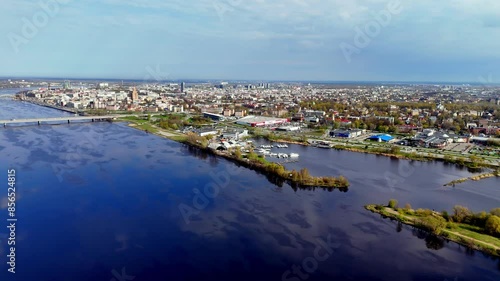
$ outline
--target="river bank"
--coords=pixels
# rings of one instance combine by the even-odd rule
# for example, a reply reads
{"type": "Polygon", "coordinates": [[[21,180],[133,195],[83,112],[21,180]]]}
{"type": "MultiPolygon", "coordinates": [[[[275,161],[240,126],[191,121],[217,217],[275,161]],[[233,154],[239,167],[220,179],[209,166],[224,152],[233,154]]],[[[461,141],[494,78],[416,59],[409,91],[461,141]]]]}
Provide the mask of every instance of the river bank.
{"type": "Polygon", "coordinates": [[[500,257],[500,239],[484,233],[484,230],[474,225],[461,222],[453,222],[447,212],[442,213],[423,209],[414,210],[409,207],[401,208],[378,205],[366,205],[365,209],[381,215],[385,218],[390,218],[396,220],[401,223],[427,231],[432,234],[444,239],[455,242],[464,246],[490,254],[490,255],[500,257]]]}
{"type": "Polygon", "coordinates": [[[202,144],[203,138],[197,139],[192,134],[193,140],[187,135],[168,132],[158,127],[146,122],[139,122],[126,120],[129,127],[137,129],[187,145],[213,155],[221,157],[245,167],[259,172],[267,176],[273,182],[288,182],[292,187],[307,188],[313,188],[338,189],[346,193],[350,185],[347,179],[343,176],[335,177],[314,177],[310,175],[306,168],[299,171],[294,170],[290,171],[286,170],[284,166],[280,164],[269,162],[263,158],[259,157],[255,154],[250,153],[246,155],[240,155],[232,153],[217,151],[209,148],[202,144]]]}
{"type": "MultiPolygon", "coordinates": [[[[398,149],[388,148],[371,148],[366,145],[364,149],[344,143],[331,146],[330,149],[344,150],[346,151],[360,153],[377,155],[396,159],[427,162],[428,161],[439,161],[450,164],[454,164],[461,167],[467,167],[471,169],[478,169],[483,166],[494,168],[498,168],[495,166],[491,167],[488,165],[478,165],[477,163],[467,162],[462,159],[458,160],[453,158],[436,155],[433,154],[421,155],[414,152],[412,153],[402,152],[398,149]]],[[[121,120],[133,124],[129,126],[151,133],[155,134],[161,137],[165,137],[178,142],[187,143],[187,135],[179,133],[167,132],[163,129],[158,127],[146,120],[121,120]]],[[[278,138],[271,138],[267,135],[257,134],[252,137],[263,138],[271,142],[280,143],[286,143],[299,145],[309,147],[315,144],[314,140],[309,140],[305,142],[301,141],[278,138]]],[[[444,185],[446,186],[450,186],[470,180],[477,181],[495,176],[488,173],[463,179],[460,179],[444,185]]],[[[284,180],[290,180],[290,176],[279,176],[284,180]]],[[[262,170],[265,168],[257,167],[256,170],[262,170]]],[[[304,186],[311,186],[314,184],[304,184],[304,186]]],[[[294,171],[286,171],[289,175],[294,171]]],[[[233,158],[232,154],[229,158],[233,158]]],[[[274,166],[273,170],[277,170],[274,166]]],[[[322,181],[314,181],[318,183],[322,181]]],[[[327,188],[327,185],[322,186],[327,188]]]]}
{"type": "MultiPolygon", "coordinates": [[[[427,162],[428,161],[439,161],[456,165],[460,167],[466,167],[472,169],[479,169],[483,167],[495,169],[499,167],[498,163],[488,163],[484,161],[474,161],[467,157],[453,156],[442,154],[438,151],[426,152],[409,152],[401,151],[400,147],[396,145],[389,147],[374,147],[371,143],[361,144],[352,144],[347,141],[339,143],[331,144],[330,148],[339,150],[376,155],[398,159],[407,160],[427,162]]],[[[262,137],[269,141],[274,142],[291,143],[306,146],[314,146],[314,142],[322,142],[322,140],[296,140],[284,139],[274,135],[269,135],[258,133],[254,137],[262,137]]]]}

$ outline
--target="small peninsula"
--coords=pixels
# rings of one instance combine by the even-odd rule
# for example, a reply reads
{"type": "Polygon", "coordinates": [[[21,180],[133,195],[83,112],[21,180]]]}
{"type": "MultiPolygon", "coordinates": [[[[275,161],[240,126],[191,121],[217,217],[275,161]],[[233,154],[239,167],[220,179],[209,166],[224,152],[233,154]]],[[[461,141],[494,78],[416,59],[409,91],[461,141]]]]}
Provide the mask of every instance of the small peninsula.
{"type": "Polygon", "coordinates": [[[311,176],[307,168],[299,170],[288,170],[281,164],[268,161],[261,155],[259,155],[252,150],[244,151],[240,148],[235,148],[228,151],[220,151],[209,148],[209,141],[212,136],[207,137],[203,137],[193,133],[189,133],[185,134],[174,132],[152,124],[146,120],[142,120],[135,118],[123,118],[123,121],[128,122],[130,127],[137,129],[176,141],[197,149],[199,149],[216,156],[222,157],[237,164],[275,178],[288,182],[292,187],[311,188],[322,188],[330,190],[337,189],[344,192],[348,191],[350,184],[348,180],[343,176],[333,177],[330,176],[320,177],[311,176]]]}
{"type": "Polygon", "coordinates": [[[432,234],[474,249],[482,251],[493,256],[500,257],[500,208],[493,209],[488,213],[484,211],[479,213],[474,213],[467,208],[462,206],[455,206],[451,214],[446,211],[438,212],[427,209],[419,209],[415,210],[408,204],[402,208],[398,207],[398,202],[392,198],[387,205],[366,205],[365,208],[371,212],[380,214],[385,218],[390,218],[402,223],[408,225],[427,231],[432,234]]]}

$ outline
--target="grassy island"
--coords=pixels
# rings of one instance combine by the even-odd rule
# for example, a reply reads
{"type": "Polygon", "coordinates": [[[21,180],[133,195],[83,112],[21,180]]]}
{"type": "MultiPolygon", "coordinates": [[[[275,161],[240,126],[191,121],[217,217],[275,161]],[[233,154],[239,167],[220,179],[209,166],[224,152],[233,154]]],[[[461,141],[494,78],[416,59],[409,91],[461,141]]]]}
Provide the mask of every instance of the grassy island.
{"type": "Polygon", "coordinates": [[[293,171],[286,170],[284,166],[280,164],[267,161],[264,157],[251,151],[248,153],[243,154],[239,148],[228,151],[218,151],[208,148],[208,142],[206,138],[191,133],[187,135],[186,141],[181,141],[188,145],[202,149],[208,152],[225,158],[248,168],[259,171],[267,175],[271,175],[278,178],[289,182],[293,186],[306,187],[336,188],[346,192],[350,185],[347,179],[343,176],[335,177],[315,177],[310,175],[307,168],[301,169],[300,171],[292,170],[293,171]]]}
{"type": "Polygon", "coordinates": [[[408,204],[403,208],[399,208],[396,200],[392,199],[388,205],[368,205],[364,207],[368,210],[380,214],[384,217],[388,217],[396,220],[404,224],[412,226],[430,232],[430,233],[458,243],[473,249],[480,250],[494,256],[500,256],[500,208],[493,209],[488,213],[486,212],[474,213],[465,207],[461,206],[454,206],[452,215],[446,211],[438,212],[427,209],[419,209],[415,210],[408,204]]]}

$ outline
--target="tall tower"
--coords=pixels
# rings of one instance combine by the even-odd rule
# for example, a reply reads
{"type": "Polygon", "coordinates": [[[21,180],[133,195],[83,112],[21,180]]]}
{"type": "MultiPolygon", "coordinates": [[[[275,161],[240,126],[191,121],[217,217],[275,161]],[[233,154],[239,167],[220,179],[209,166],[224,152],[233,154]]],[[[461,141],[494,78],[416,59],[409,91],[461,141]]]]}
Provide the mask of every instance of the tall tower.
{"type": "Polygon", "coordinates": [[[69,80],[65,80],[63,86],[64,89],[71,89],[71,84],[69,80]]]}
{"type": "Polygon", "coordinates": [[[138,93],[135,87],[134,86],[132,93],[132,101],[137,101],[138,99],[138,93]]]}
{"type": "Polygon", "coordinates": [[[184,93],[185,89],[185,82],[182,82],[181,85],[181,93],[184,93]]]}

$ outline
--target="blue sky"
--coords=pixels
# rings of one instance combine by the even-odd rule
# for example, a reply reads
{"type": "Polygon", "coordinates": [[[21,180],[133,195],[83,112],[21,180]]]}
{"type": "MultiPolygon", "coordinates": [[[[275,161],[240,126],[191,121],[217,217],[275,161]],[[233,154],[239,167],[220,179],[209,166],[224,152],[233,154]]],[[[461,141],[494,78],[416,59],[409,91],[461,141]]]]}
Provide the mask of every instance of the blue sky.
{"type": "Polygon", "coordinates": [[[20,76],[105,78],[220,79],[352,81],[433,81],[480,82],[481,78],[500,83],[500,0],[450,0],[446,1],[424,0],[164,0],[43,0],[39,1],[19,0],[3,0],[0,15],[0,57],[1,61],[0,76],[20,76]],[[391,15],[389,20],[377,21],[377,14],[391,15]],[[368,40],[356,42],[356,35],[368,40]],[[49,8],[45,8],[40,3],[46,3],[49,8]]]}

